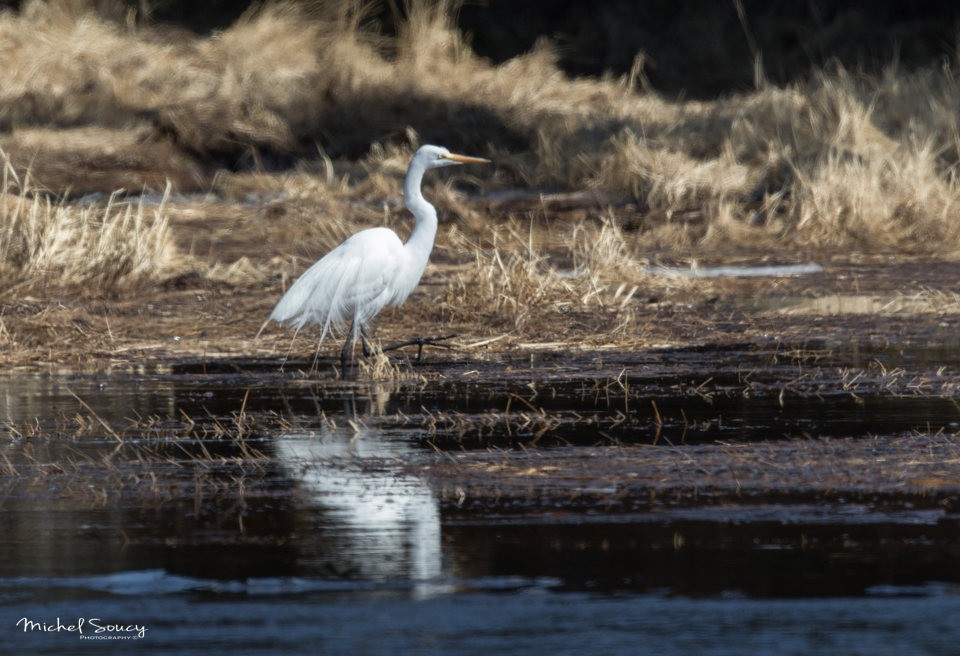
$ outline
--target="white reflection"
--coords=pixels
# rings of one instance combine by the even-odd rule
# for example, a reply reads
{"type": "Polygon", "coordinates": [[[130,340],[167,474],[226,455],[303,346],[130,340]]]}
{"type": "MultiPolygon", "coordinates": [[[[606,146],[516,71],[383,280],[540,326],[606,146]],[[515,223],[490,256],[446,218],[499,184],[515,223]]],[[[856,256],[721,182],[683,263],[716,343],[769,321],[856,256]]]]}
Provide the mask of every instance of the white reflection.
{"type": "Polygon", "coordinates": [[[441,592],[443,588],[436,583],[442,576],[441,533],[439,508],[436,498],[422,480],[403,471],[403,466],[417,451],[409,444],[363,424],[359,418],[348,423],[341,417],[331,424],[316,432],[283,434],[275,440],[276,456],[289,474],[310,497],[313,504],[324,512],[310,515],[311,530],[320,532],[322,547],[325,559],[329,559],[343,575],[366,580],[412,580],[418,594],[427,595],[441,592]]]}

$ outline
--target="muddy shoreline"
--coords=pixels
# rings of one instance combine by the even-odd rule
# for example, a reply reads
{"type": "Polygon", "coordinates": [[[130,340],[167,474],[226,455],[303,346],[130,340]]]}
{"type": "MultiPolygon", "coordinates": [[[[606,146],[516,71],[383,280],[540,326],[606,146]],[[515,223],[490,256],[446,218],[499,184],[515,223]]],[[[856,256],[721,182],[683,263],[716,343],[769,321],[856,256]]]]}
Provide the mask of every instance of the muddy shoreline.
{"type": "MultiPolygon", "coordinates": [[[[216,440],[233,432],[242,443],[239,414],[279,440],[290,425],[313,427],[324,417],[339,417],[338,423],[409,432],[419,450],[399,455],[393,465],[434,489],[445,512],[497,515],[510,508],[538,512],[652,512],[661,507],[772,504],[875,508],[914,505],[948,511],[956,505],[960,472],[954,447],[960,390],[960,263],[905,256],[857,255],[825,257],[821,270],[804,275],[753,277],[646,276],[643,288],[617,303],[582,308],[559,300],[525,307],[522,324],[514,311],[473,311],[468,294],[452,295],[467,264],[442,248],[406,306],[385,312],[376,321],[375,338],[389,344],[426,330],[431,334],[458,334],[447,349],[428,349],[423,363],[414,362],[415,348],[391,354],[385,379],[370,367],[347,379],[339,379],[334,357],[340,346],[331,339],[317,352],[313,333],[296,338],[277,326],[254,338],[289,278],[226,282],[188,271],[158,287],[96,295],[30,288],[8,290],[2,318],[3,360],[7,374],[119,387],[127,380],[161,381],[167,405],[150,430],[176,419],[217,416],[216,440]],[[181,389],[207,389],[218,401],[217,410],[182,394],[181,389]],[[347,410],[342,400],[360,399],[347,410]]],[[[264,232],[254,217],[224,217],[205,223],[200,243],[227,243],[231,253],[262,253],[264,232]]],[[[785,257],[721,253],[707,262],[664,261],[673,268],[744,267],[791,261],[785,257]]],[[[111,411],[147,417],[153,410],[84,407],[66,399],[89,426],[126,427],[111,411]]],[[[180,243],[190,244],[190,217],[174,222],[180,243]]]]}
{"type": "MultiPolygon", "coordinates": [[[[816,275],[766,279],[696,279],[679,290],[661,289],[663,283],[653,282],[651,291],[632,298],[630,308],[636,315],[636,327],[629,333],[611,331],[620,308],[597,308],[581,311],[560,307],[534,308],[522,329],[515,328],[510,312],[469,316],[431,301],[456,277],[459,265],[431,264],[421,287],[403,308],[387,310],[376,320],[375,335],[384,343],[403,340],[425,329],[432,334],[457,334],[452,351],[433,349],[427,360],[441,364],[467,357],[490,361],[597,351],[628,356],[662,348],[698,348],[709,350],[754,343],[763,348],[776,340],[797,349],[810,346],[911,345],[956,342],[960,329],[960,262],[905,262],[887,265],[835,264],[816,275]]],[[[7,370],[58,371],[136,370],[144,366],[195,360],[272,359],[280,365],[289,360],[328,356],[339,348],[333,339],[316,351],[315,335],[306,332],[294,341],[290,332],[272,325],[259,339],[254,337],[283,289],[275,283],[241,285],[213,282],[185,275],[159,288],[92,296],[56,290],[16,289],[6,291],[2,319],[3,363],[7,370]]]]}
{"type": "Polygon", "coordinates": [[[725,509],[764,506],[785,508],[792,505],[821,504],[833,508],[856,507],[863,519],[878,511],[932,509],[942,513],[955,511],[960,501],[960,445],[954,436],[914,436],[907,437],[787,440],[745,444],[590,447],[451,453],[407,470],[427,481],[451,512],[478,513],[557,512],[656,513],[679,508],[701,507],[725,509]]]}

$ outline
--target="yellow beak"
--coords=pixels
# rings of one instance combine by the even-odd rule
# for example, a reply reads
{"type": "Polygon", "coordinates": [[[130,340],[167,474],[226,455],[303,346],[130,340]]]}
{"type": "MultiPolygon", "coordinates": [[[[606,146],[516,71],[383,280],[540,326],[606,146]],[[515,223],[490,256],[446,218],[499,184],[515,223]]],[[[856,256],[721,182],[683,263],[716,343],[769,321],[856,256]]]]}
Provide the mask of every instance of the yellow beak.
{"type": "Polygon", "coordinates": [[[441,155],[442,158],[448,159],[462,164],[479,163],[490,163],[490,160],[482,158],[474,157],[451,153],[441,155]]]}

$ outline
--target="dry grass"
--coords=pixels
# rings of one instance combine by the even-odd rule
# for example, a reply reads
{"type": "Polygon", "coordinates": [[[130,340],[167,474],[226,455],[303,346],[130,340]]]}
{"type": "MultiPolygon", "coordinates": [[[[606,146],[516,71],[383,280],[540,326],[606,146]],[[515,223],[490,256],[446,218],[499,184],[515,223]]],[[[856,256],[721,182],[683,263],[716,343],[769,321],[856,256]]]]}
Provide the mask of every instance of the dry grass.
{"type": "Polygon", "coordinates": [[[0,149],[0,163],[4,170],[0,192],[0,269],[8,286],[17,283],[33,286],[52,285],[60,287],[99,291],[133,286],[172,275],[183,261],[176,252],[164,214],[165,197],[152,209],[147,208],[143,199],[135,204],[110,196],[105,203],[77,204],[55,203],[42,194],[31,194],[28,174],[22,179],[10,165],[5,153],[0,149]],[[25,193],[15,194],[9,192],[12,186],[25,193]]]}
{"type": "Polygon", "coordinates": [[[358,359],[358,374],[360,379],[366,382],[394,383],[422,380],[422,375],[411,369],[408,362],[400,360],[393,361],[382,351],[377,350],[369,357],[358,359]]]}
{"type": "MultiPolygon", "coordinates": [[[[33,2],[0,14],[0,146],[9,154],[0,210],[0,262],[7,285],[99,294],[155,283],[158,296],[173,284],[217,291],[177,298],[160,344],[174,335],[204,335],[216,324],[223,333],[218,352],[269,350],[275,342],[245,343],[292,278],[344,237],[363,227],[388,224],[405,237],[410,221],[399,199],[404,170],[416,145],[429,141],[493,159],[496,165],[430,174],[426,192],[443,216],[434,262],[420,291],[435,303],[411,301],[401,314],[387,315],[380,326],[398,325],[384,340],[409,338],[411,325],[451,324],[471,344],[507,334],[518,340],[549,340],[562,328],[569,343],[643,340],[653,331],[667,340],[641,299],[698,303],[724,293],[723,282],[665,279],[644,273],[649,262],[751,257],[792,262],[860,252],[955,257],[960,229],[956,165],[960,160],[960,87],[949,67],[904,71],[892,64],[882,75],[862,75],[836,67],[785,87],[763,86],[752,92],[710,101],[668,101],[647,86],[640,68],[623,79],[564,76],[546,44],[498,66],[476,57],[453,23],[456,1],[412,1],[394,38],[369,28],[363,3],[267,3],[219,34],[204,38],[141,22],[110,3],[33,2]],[[163,190],[169,182],[174,190],[163,206],[145,205],[114,191],[163,190]],[[57,196],[66,189],[102,194],[95,203],[57,196]],[[528,192],[529,196],[498,204],[488,192],[528,192]],[[576,202],[536,200],[539,193],[579,198],[576,202]],[[202,298],[203,324],[197,316],[194,298],[202,298]]],[[[22,332],[8,311],[0,335],[11,348],[43,342],[22,332]]],[[[105,321],[98,349],[115,351],[123,329],[105,321]]],[[[73,325],[79,308],[63,310],[73,325]]]]}
{"type": "MultiPolygon", "coordinates": [[[[957,108],[960,90],[949,68],[905,72],[893,65],[881,76],[859,75],[837,68],[784,88],[764,87],[755,92],[708,102],[669,102],[637,84],[642,69],[623,79],[572,79],[561,73],[546,45],[498,66],[477,58],[453,24],[456,1],[412,2],[396,37],[388,40],[366,26],[363,4],[347,0],[307,9],[292,3],[271,3],[252,11],[223,33],[206,39],[179,34],[175,40],[161,28],[113,20],[60,3],[29,2],[19,15],[7,13],[0,20],[3,68],[0,77],[0,126],[19,128],[31,125],[126,125],[152,119],[156,138],[166,134],[192,153],[244,162],[316,156],[316,143],[331,153],[353,157],[380,143],[402,144],[403,161],[411,147],[408,128],[413,127],[422,139],[494,156],[500,167],[484,184],[603,190],[630,194],[647,205],[657,244],[748,243],[767,240],[813,248],[836,247],[926,250],[957,240],[957,188],[953,167],[960,158],[957,108]],[[677,235],[671,217],[692,210],[702,218],[694,231],[677,235]]],[[[370,161],[384,163],[383,153],[373,152],[370,161]]]]}

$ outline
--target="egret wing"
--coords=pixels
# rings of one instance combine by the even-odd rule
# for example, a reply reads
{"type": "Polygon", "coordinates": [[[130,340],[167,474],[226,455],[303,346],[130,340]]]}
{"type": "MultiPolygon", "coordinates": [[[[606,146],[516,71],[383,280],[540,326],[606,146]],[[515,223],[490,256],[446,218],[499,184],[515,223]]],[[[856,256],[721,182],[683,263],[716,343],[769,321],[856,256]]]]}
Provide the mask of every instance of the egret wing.
{"type": "Polygon", "coordinates": [[[369,321],[384,307],[393,295],[392,285],[402,261],[403,245],[395,233],[385,228],[372,228],[353,235],[303,273],[287,291],[271,313],[270,319],[297,329],[312,325],[322,326],[321,341],[331,330],[343,332],[354,317],[361,323],[369,321]]]}

